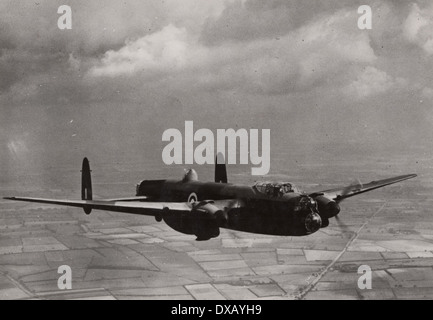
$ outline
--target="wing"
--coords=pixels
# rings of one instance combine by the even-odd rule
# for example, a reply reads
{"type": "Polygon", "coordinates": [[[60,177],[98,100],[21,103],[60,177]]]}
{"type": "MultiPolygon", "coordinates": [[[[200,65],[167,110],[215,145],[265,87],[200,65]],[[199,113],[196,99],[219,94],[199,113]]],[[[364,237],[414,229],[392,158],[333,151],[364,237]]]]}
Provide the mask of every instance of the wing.
{"type": "Polygon", "coordinates": [[[337,201],[341,201],[344,199],[379,188],[399,182],[416,177],[416,174],[411,174],[407,175],[404,175],[386,179],[375,181],[365,184],[361,184],[353,185],[342,188],[330,189],[315,193],[316,194],[322,194],[328,198],[337,201]]]}
{"type": "Polygon", "coordinates": [[[136,196],[132,197],[120,198],[102,199],[98,200],[101,201],[115,202],[120,201],[118,202],[123,201],[133,201],[131,202],[138,201],[148,201],[149,199],[149,197],[145,196],[136,196]]]}
{"type": "MultiPolygon", "coordinates": [[[[30,202],[82,208],[87,214],[93,209],[142,215],[151,216],[159,216],[165,212],[179,212],[188,213],[195,209],[199,209],[208,213],[214,214],[216,210],[226,211],[231,208],[240,207],[244,205],[241,201],[232,199],[215,201],[209,200],[192,203],[186,202],[149,202],[131,201],[132,198],[124,198],[113,201],[107,200],[62,200],[38,198],[20,197],[5,197],[6,200],[30,202]],[[208,206],[210,204],[213,206],[208,206]]],[[[145,197],[137,197],[138,200],[145,199],[145,197]]]]}
{"type": "Polygon", "coordinates": [[[101,210],[119,212],[151,216],[161,215],[164,211],[191,212],[192,207],[191,203],[184,202],[179,203],[175,202],[149,202],[129,201],[85,200],[61,200],[37,198],[19,197],[7,197],[3,199],[9,200],[41,203],[82,208],[87,212],[86,210],[97,209],[101,210]]]}
{"type": "Polygon", "coordinates": [[[241,205],[238,203],[234,203],[233,200],[220,200],[216,201],[208,200],[194,203],[184,202],[157,202],[152,199],[145,196],[138,196],[127,198],[105,199],[93,200],[93,194],[91,180],[91,174],[90,165],[88,159],[84,157],[82,165],[82,200],[63,200],[23,197],[9,197],[3,198],[7,200],[31,202],[82,208],[88,215],[94,209],[143,215],[161,217],[164,213],[171,212],[188,213],[195,210],[213,215],[217,212],[224,212],[232,207],[241,205]]]}

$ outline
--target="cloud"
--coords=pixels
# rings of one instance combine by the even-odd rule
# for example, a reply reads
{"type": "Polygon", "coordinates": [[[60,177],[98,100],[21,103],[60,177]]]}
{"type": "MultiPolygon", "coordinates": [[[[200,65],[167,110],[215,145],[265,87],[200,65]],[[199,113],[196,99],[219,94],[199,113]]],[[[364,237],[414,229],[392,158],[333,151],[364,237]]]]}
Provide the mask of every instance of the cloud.
{"type": "Polygon", "coordinates": [[[57,12],[58,7],[66,3],[62,0],[51,0],[27,1],[1,0],[0,5],[0,39],[1,47],[28,49],[45,52],[50,51],[80,51],[80,54],[87,56],[101,53],[120,46],[128,39],[135,39],[154,32],[171,23],[186,28],[192,32],[199,32],[204,21],[208,18],[218,16],[231,0],[214,0],[210,1],[192,0],[149,0],[145,1],[137,0],[120,1],[114,0],[95,0],[91,1],[79,0],[68,3],[72,11],[72,30],[58,30],[57,21],[60,16],[57,12]]]}
{"type": "MultiPolygon", "coordinates": [[[[0,38],[7,46],[0,58],[0,94],[4,98],[14,96],[13,101],[31,100],[45,102],[94,100],[96,96],[111,98],[113,86],[125,94],[124,99],[141,93],[144,85],[148,88],[164,87],[177,92],[204,91],[217,91],[234,90],[247,93],[268,95],[338,89],[358,80],[362,71],[369,66],[389,72],[379,64],[387,58],[376,55],[379,46],[384,44],[383,30],[397,28],[396,6],[374,2],[375,30],[362,32],[357,27],[357,7],[361,2],[355,0],[343,3],[335,0],[315,1],[314,7],[302,1],[295,1],[295,5],[279,0],[264,2],[256,0],[241,1],[231,0],[204,1],[190,0],[181,3],[175,0],[146,2],[132,1],[126,5],[115,1],[72,4],[73,14],[73,30],[66,32],[58,30],[55,23],[50,27],[50,23],[57,18],[56,7],[60,2],[42,1],[39,7],[24,2],[15,8],[10,1],[3,2],[0,6],[13,12],[0,19],[1,29],[0,38]],[[25,18],[13,24],[12,17],[22,11],[25,18]],[[30,26],[31,15],[38,15],[38,23],[30,26]],[[92,90],[99,94],[87,94],[92,90]]],[[[419,36],[420,28],[414,34],[419,36]]]]}
{"type": "Polygon", "coordinates": [[[418,4],[414,3],[409,14],[406,19],[403,25],[403,33],[405,37],[408,41],[417,45],[423,49],[428,55],[433,55],[433,4],[421,10],[418,4]]]}
{"type": "Polygon", "coordinates": [[[266,1],[258,0],[241,1],[239,0],[229,4],[219,16],[207,18],[202,30],[201,40],[207,44],[216,45],[226,42],[240,42],[250,41],[255,39],[272,38],[283,36],[296,29],[312,22],[313,20],[325,15],[329,15],[346,8],[355,9],[364,2],[356,0],[345,1],[333,0],[311,0],[307,1],[303,0],[270,0],[266,1]]]}
{"type": "Polygon", "coordinates": [[[2,106],[27,102],[35,104],[40,103],[56,104],[60,101],[78,102],[82,103],[86,98],[90,102],[95,99],[95,95],[87,93],[90,88],[94,89],[108,97],[110,90],[101,88],[108,83],[101,82],[96,83],[83,76],[94,65],[94,61],[110,50],[116,50],[129,43],[152,34],[173,22],[180,29],[188,30],[188,34],[199,33],[206,18],[218,16],[230,0],[219,0],[211,1],[189,0],[182,1],[172,0],[151,0],[147,1],[133,0],[123,2],[114,0],[76,1],[70,4],[72,11],[72,30],[59,30],[57,26],[58,13],[57,8],[65,2],[61,0],[42,0],[36,2],[5,0],[0,2],[0,98],[2,106]]]}
{"type": "Polygon", "coordinates": [[[361,0],[241,0],[147,0],[99,0],[71,2],[73,23],[73,30],[58,30],[57,25],[57,7],[66,3],[61,0],[40,0],[38,5],[30,1],[2,0],[0,6],[0,139],[8,156],[13,151],[25,150],[16,138],[24,130],[29,133],[26,145],[30,153],[35,154],[43,150],[48,160],[64,152],[65,158],[81,152],[100,150],[105,158],[107,148],[117,155],[126,146],[135,152],[144,150],[143,143],[159,144],[161,128],[183,125],[183,119],[193,119],[199,126],[270,127],[283,147],[290,144],[289,140],[310,142],[313,149],[318,138],[325,142],[350,137],[376,141],[378,129],[388,137],[397,140],[410,130],[417,131],[411,142],[431,132],[431,124],[423,125],[424,119],[431,118],[431,73],[433,61],[429,59],[432,24],[430,0],[371,0],[370,4],[373,10],[373,30],[357,29],[358,6],[366,3],[361,0]],[[66,126],[72,118],[75,131],[66,126]],[[369,125],[369,134],[365,135],[364,124],[369,125]]]}
{"type": "Polygon", "coordinates": [[[91,68],[90,74],[94,76],[114,76],[144,72],[147,76],[149,72],[164,72],[175,71],[186,66],[194,57],[199,49],[187,33],[185,28],[177,28],[170,24],[159,31],[136,40],[127,42],[125,46],[116,51],[111,50],[105,53],[99,65],[91,68]]]}
{"type": "Polygon", "coordinates": [[[306,90],[315,86],[329,82],[338,83],[345,80],[346,76],[354,66],[369,64],[376,60],[368,35],[359,31],[356,27],[356,12],[343,10],[323,17],[287,34],[277,38],[267,38],[235,43],[231,42],[223,43],[217,46],[209,46],[201,42],[199,38],[184,28],[180,28],[170,24],[159,31],[127,43],[121,49],[107,51],[99,61],[90,70],[89,75],[93,77],[111,77],[127,75],[150,81],[170,76],[172,85],[179,89],[189,90],[191,84],[210,89],[222,89],[239,88],[246,91],[268,94],[280,94],[306,90]]]}
{"type": "Polygon", "coordinates": [[[385,93],[398,83],[405,82],[401,79],[397,81],[391,76],[386,73],[371,66],[367,66],[363,72],[359,74],[358,78],[346,87],[345,86],[344,91],[350,96],[362,99],[378,94],[385,93]]]}

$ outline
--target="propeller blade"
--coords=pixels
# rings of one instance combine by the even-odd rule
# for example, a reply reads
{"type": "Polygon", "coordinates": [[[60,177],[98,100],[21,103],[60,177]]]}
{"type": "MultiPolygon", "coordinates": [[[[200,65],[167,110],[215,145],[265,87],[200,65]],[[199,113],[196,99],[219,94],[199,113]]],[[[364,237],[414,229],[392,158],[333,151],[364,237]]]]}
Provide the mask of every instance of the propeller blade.
{"type": "Polygon", "coordinates": [[[339,228],[344,232],[352,232],[347,225],[343,222],[341,220],[338,215],[336,216],[335,217],[336,221],[339,228]]]}
{"type": "Polygon", "coordinates": [[[362,182],[358,179],[356,179],[356,182],[358,183],[353,183],[347,186],[342,192],[340,196],[335,199],[335,200],[338,204],[343,201],[350,192],[354,189],[359,189],[363,188],[363,186],[362,182]]]}

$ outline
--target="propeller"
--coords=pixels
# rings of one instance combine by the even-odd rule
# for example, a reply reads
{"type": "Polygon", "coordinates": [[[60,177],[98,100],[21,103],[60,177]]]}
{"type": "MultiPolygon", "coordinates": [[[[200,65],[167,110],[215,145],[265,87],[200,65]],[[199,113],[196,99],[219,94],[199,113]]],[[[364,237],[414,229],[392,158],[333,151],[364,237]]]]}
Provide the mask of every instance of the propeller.
{"type": "Polygon", "coordinates": [[[326,197],[323,193],[313,193],[308,196],[315,199],[318,204],[319,213],[321,213],[323,227],[328,226],[330,218],[335,217],[338,227],[344,232],[351,232],[348,226],[341,221],[339,217],[340,209],[340,203],[344,200],[355,190],[362,189],[363,185],[359,179],[356,179],[356,182],[350,184],[342,190],[342,192],[336,197],[334,199],[326,197]]]}
{"type": "MultiPolygon", "coordinates": [[[[236,216],[231,215],[231,220],[228,214],[228,212],[233,209],[239,208],[245,205],[241,200],[237,199],[233,199],[228,201],[225,207],[224,214],[225,212],[225,219],[226,217],[225,223],[228,223],[230,219],[235,225],[237,222],[232,220],[236,220],[236,216]]],[[[241,239],[238,232],[234,232],[233,230],[229,229],[225,229],[228,234],[234,239],[241,239]]]]}
{"type": "MultiPolygon", "coordinates": [[[[357,189],[363,188],[363,185],[359,178],[357,178],[356,181],[357,184],[353,183],[344,188],[341,194],[334,201],[338,204],[343,201],[346,197],[352,190],[357,189]]],[[[352,232],[349,228],[345,223],[341,221],[341,220],[338,213],[335,217],[338,227],[344,232],[352,232]]]]}
{"type": "Polygon", "coordinates": [[[352,232],[347,225],[343,222],[341,220],[339,216],[340,215],[336,215],[335,217],[338,227],[344,232],[352,232]]]}
{"type": "Polygon", "coordinates": [[[358,179],[356,179],[357,184],[353,183],[344,188],[340,196],[339,194],[335,200],[337,204],[338,204],[343,201],[350,192],[354,189],[359,189],[363,188],[363,186],[362,182],[358,179]]]}

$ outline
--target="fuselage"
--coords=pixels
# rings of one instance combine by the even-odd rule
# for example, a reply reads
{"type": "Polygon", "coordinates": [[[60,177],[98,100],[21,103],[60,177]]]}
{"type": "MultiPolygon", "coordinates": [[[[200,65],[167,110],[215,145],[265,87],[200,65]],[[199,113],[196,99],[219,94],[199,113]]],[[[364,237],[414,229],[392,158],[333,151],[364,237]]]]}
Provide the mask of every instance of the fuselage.
{"type": "MultiPolygon", "coordinates": [[[[221,207],[222,205],[227,219],[219,227],[240,231],[273,235],[297,236],[308,235],[318,230],[321,225],[320,217],[311,203],[312,199],[304,194],[294,190],[266,189],[266,192],[256,186],[237,185],[226,183],[204,182],[193,180],[146,180],[137,185],[137,196],[146,196],[151,201],[180,202],[198,202],[206,200],[212,200],[221,207]]],[[[167,214],[162,217],[169,226],[178,231],[188,234],[196,234],[196,217],[188,213],[180,214],[167,214]]]]}

